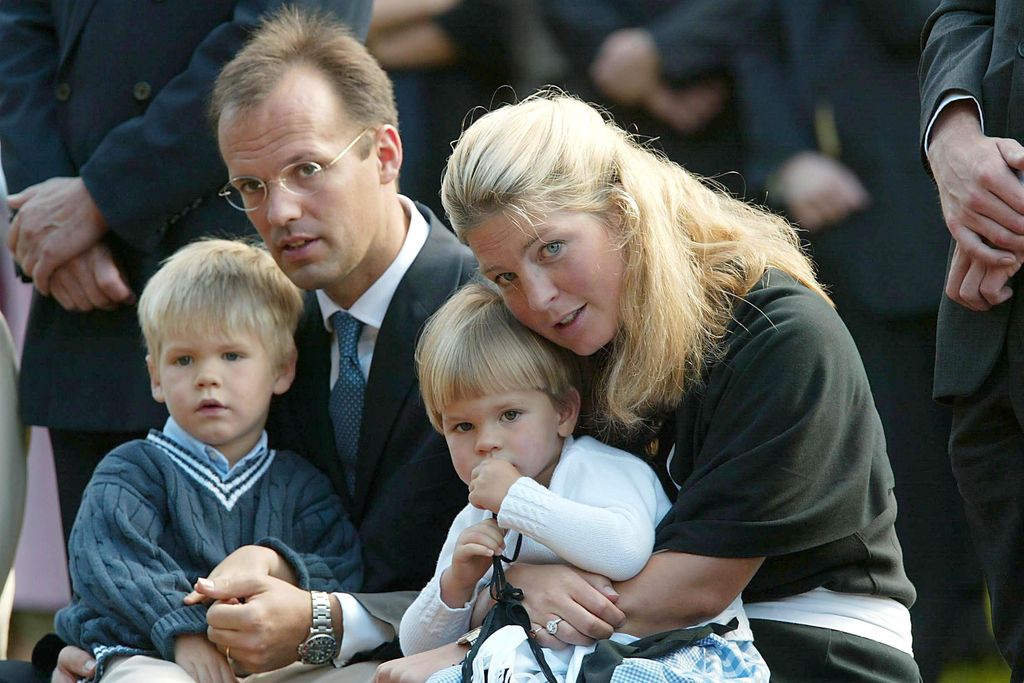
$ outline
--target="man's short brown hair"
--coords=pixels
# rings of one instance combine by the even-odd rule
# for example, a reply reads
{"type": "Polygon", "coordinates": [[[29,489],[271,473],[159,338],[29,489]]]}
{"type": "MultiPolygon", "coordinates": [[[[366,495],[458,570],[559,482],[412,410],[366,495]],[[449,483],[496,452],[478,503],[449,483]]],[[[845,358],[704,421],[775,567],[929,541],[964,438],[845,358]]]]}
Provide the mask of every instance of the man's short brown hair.
{"type": "Polygon", "coordinates": [[[265,17],[245,45],[221,71],[214,86],[211,101],[210,114],[215,127],[225,111],[245,112],[261,104],[277,86],[286,72],[295,67],[306,66],[314,68],[329,81],[346,114],[358,128],[389,124],[397,127],[398,118],[391,81],[374,58],[343,24],[326,14],[306,12],[292,7],[285,7],[265,17]]]}

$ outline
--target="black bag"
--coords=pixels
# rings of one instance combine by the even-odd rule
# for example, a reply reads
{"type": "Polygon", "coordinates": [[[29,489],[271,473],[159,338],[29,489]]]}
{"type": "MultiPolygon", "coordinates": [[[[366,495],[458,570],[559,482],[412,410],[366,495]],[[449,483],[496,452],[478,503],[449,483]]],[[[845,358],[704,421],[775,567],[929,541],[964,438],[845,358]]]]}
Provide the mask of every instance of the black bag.
{"type": "Polygon", "coordinates": [[[497,602],[488,613],[482,624],[480,634],[463,661],[462,666],[462,683],[471,683],[473,676],[473,662],[480,648],[488,637],[505,626],[516,625],[524,629],[527,635],[527,641],[548,683],[558,683],[546,661],[542,649],[533,636],[530,618],[522,603],[524,595],[522,590],[513,586],[506,581],[502,565],[503,561],[511,563],[517,559],[522,543],[522,535],[520,534],[511,560],[500,555],[493,558],[493,571],[489,589],[490,597],[497,602]]]}

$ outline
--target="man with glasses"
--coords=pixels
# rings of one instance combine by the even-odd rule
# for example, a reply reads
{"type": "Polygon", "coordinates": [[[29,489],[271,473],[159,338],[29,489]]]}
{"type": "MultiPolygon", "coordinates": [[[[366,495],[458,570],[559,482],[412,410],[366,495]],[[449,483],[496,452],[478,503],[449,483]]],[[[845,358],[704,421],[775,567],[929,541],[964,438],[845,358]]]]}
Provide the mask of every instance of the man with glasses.
{"type": "MultiPolygon", "coordinates": [[[[432,429],[420,403],[413,356],[416,336],[425,320],[475,269],[471,253],[424,207],[397,193],[403,156],[390,80],[366,51],[340,24],[294,11],[279,12],[256,31],[245,48],[221,71],[212,94],[212,112],[229,180],[219,191],[223,205],[251,222],[284,272],[308,293],[306,314],[296,335],[299,357],[293,388],[273,406],[267,428],[272,447],[288,447],[307,456],[331,477],[363,539],[365,595],[315,595],[242,566],[223,564],[201,588],[210,598],[243,598],[209,607],[210,636],[242,670],[267,671],[301,660],[306,663],[249,680],[316,680],[338,676],[370,677],[372,666],[364,663],[335,672],[333,667],[357,659],[379,659],[397,655],[395,635],[403,610],[429,578],[446,529],[465,500],[465,488],[452,471],[444,440],[432,429]]],[[[86,674],[87,654],[65,647],[55,681],[86,674]]]]}
{"type": "MultiPolygon", "coordinates": [[[[333,666],[397,656],[396,631],[405,608],[428,580],[448,526],[465,501],[466,491],[451,468],[445,442],[431,427],[420,402],[413,357],[415,341],[423,322],[475,271],[473,256],[430,211],[398,193],[398,177],[403,158],[390,80],[366,50],[338,24],[298,12],[280,12],[264,24],[217,78],[210,107],[230,179],[220,190],[221,198],[249,218],[281,269],[307,293],[307,311],[297,333],[298,363],[293,388],[273,405],[267,429],[273,447],[288,447],[308,457],[331,477],[364,543],[364,594],[314,594],[229,561],[216,569],[200,592],[223,601],[208,608],[209,637],[243,670],[268,671],[247,681],[369,680],[375,666],[368,661],[336,671],[333,666]]],[[[70,647],[61,657],[66,674],[82,661],[70,647]]]]}
{"type": "MultiPolygon", "coordinates": [[[[265,24],[222,72],[213,92],[212,115],[217,120],[220,149],[232,177],[220,195],[248,216],[282,270],[299,286],[309,291],[307,315],[297,334],[299,353],[296,381],[272,414],[268,429],[272,440],[306,455],[332,476],[363,541],[365,595],[330,595],[331,625],[321,631],[340,643],[326,660],[298,655],[306,664],[347,663],[358,653],[374,660],[399,654],[393,642],[402,611],[432,573],[431,553],[440,550],[446,526],[464,503],[465,489],[451,470],[445,443],[430,427],[419,398],[412,351],[422,324],[475,270],[472,256],[427,208],[397,193],[403,157],[390,80],[370,55],[338,25],[298,13],[281,13],[265,24]]],[[[233,569],[207,593],[214,599],[244,598],[244,605],[216,605],[209,612],[210,637],[250,672],[271,669],[296,660],[296,647],[311,636],[310,606],[319,607],[309,593],[266,576],[246,576],[244,568],[233,569]]],[[[307,671],[301,680],[369,676],[370,664],[337,674],[328,669],[307,671]]]]}
{"type": "MultiPolygon", "coordinates": [[[[25,341],[19,392],[23,421],[50,429],[65,537],[70,533],[82,492],[100,458],[114,447],[163,424],[167,411],[151,399],[134,305],[135,297],[164,258],[199,236],[250,233],[251,225],[215,195],[226,175],[204,115],[210,88],[221,66],[238,50],[261,16],[284,2],[280,0],[203,0],[182,11],[181,3],[126,0],[2,0],[0,6],[0,136],[15,215],[7,244],[35,289],[25,341]]],[[[364,36],[370,17],[370,0],[299,0],[299,4],[326,9],[364,36]]]]}

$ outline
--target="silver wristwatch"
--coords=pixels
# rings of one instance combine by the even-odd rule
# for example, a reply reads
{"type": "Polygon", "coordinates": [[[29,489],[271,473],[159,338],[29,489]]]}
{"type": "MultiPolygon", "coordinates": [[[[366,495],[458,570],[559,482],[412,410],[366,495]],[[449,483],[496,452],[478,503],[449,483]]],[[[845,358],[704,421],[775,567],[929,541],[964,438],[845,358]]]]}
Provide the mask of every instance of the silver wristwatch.
{"type": "Polygon", "coordinates": [[[298,647],[299,660],[304,664],[311,665],[322,665],[328,663],[336,656],[338,649],[338,643],[332,627],[330,598],[327,593],[319,591],[311,591],[312,609],[312,623],[309,635],[298,647]]]}

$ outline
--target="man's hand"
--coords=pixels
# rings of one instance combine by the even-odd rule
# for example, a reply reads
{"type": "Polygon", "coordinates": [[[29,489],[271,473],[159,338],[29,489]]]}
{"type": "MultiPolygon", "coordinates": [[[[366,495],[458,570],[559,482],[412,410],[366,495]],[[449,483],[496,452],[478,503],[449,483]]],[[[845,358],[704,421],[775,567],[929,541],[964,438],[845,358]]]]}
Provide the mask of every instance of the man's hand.
{"type": "Polygon", "coordinates": [[[373,678],[373,683],[422,683],[434,673],[451,666],[461,664],[467,652],[466,648],[453,643],[436,649],[382,663],[377,669],[373,678]]]}
{"type": "Polygon", "coordinates": [[[724,79],[717,77],[702,80],[680,88],[672,88],[661,81],[645,100],[644,106],[651,115],[669,126],[678,133],[685,135],[692,135],[704,129],[722,110],[729,97],[729,89],[724,79]]]}
{"type": "Polygon", "coordinates": [[[292,567],[274,550],[265,546],[247,545],[239,548],[222,560],[207,576],[198,580],[195,589],[182,600],[187,605],[202,603],[211,604],[214,600],[199,591],[201,582],[212,582],[216,585],[223,579],[234,576],[244,577],[249,576],[271,576],[294,585],[298,582],[292,567]]]}
{"type": "Polygon", "coordinates": [[[96,661],[89,652],[68,644],[59,653],[56,667],[51,678],[51,683],[75,683],[81,679],[91,679],[95,671],[96,661]]]}
{"type": "Polygon", "coordinates": [[[782,164],[777,174],[778,189],[790,217],[810,232],[817,232],[845,218],[852,213],[864,209],[870,202],[870,196],[855,174],[844,165],[832,158],[817,152],[804,151],[795,155],[782,164]]]}
{"type": "Polygon", "coordinates": [[[174,661],[186,671],[193,680],[199,683],[237,683],[237,679],[226,656],[219,651],[203,634],[185,634],[175,637],[174,661]]]}
{"type": "MultiPolygon", "coordinates": [[[[1014,140],[986,137],[981,129],[975,104],[969,101],[957,101],[944,108],[933,126],[928,151],[928,159],[936,181],[946,225],[965,258],[986,267],[1009,268],[1024,257],[1024,190],[1014,171],[1024,169],[1024,147],[1014,140]]],[[[953,300],[968,306],[968,300],[954,295],[953,300]]],[[[951,280],[946,291],[960,289],[951,280]]]]}
{"type": "Polygon", "coordinates": [[[64,177],[48,179],[8,198],[10,207],[18,210],[13,221],[7,242],[15,260],[41,293],[48,296],[50,292],[50,277],[56,269],[98,242],[107,230],[106,222],[81,179],[64,177]]]}
{"type": "Polygon", "coordinates": [[[653,38],[649,32],[639,27],[614,31],[605,39],[589,69],[589,76],[600,93],[616,103],[629,106],[638,106],[653,93],[661,79],[661,58],[653,38]]]}
{"type": "Polygon", "coordinates": [[[51,294],[65,310],[76,312],[87,312],[95,309],[112,310],[121,305],[133,304],[136,298],[113,259],[108,246],[103,242],[98,242],[54,271],[50,279],[51,294]]]}
{"type": "Polygon", "coordinates": [[[987,310],[1010,299],[1014,295],[1008,283],[1020,268],[1021,263],[1018,259],[1009,265],[996,267],[986,266],[980,261],[971,261],[956,244],[947,277],[945,292],[948,297],[972,310],[979,311],[987,310]]]}
{"type": "Polygon", "coordinates": [[[312,622],[312,606],[310,593],[284,581],[266,575],[262,576],[233,576],[197,584],[198,593],[217,601],[207,610],[208,636],[210,641],[222,649],[230,648],[231,658],[244,669],[253,673],[264,672],[279,668],[298,660],[297,647],[309,634],[312,622]]]}
{"type": "Polygon", "coordinates": [[[509,462],[500,458],[491,457],[486,459],[473,469],[469,486],[469,503],[478,508],[488,510],[498,515],[501,504],[506,496],[510,487],[522,476],[516,467],[509,462]]]}
{"type": "Polygon", "coordinates": [[[506,569],[506,576],[510,583],[523,589],[525,597],[524,604],[534,624],[541,627],[552,619],[560,618],[556,637],[541,629],[537,633],[538,642],[545,647],[560,648],[565,644],[588,645],[596,640],[609,638],[617,625],[625,620],[626,615],[614,605],[618,595],[607,578],[565,565],[533,565],[516,563],[506,569]]]}
{"type": "Polygon", "coordinates": [[[504,550],[504,536],[495,519],[490,518],[464,529],[458,537],[451,564],[443,573],[440,580],[440,589],[442,601],[452,609],[461,609],[472,596],[475,587],[492,565],[492,558],[504,550]]]}

